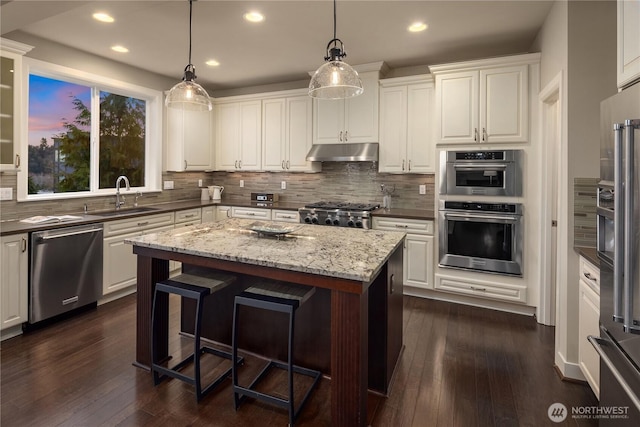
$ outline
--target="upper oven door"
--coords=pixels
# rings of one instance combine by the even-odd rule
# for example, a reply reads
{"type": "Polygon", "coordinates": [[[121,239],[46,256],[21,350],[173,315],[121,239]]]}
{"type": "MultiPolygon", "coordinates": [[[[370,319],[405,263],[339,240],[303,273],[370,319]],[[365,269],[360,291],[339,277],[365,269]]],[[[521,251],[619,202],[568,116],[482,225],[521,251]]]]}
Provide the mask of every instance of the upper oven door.
{"type": "Polygon", "coordinates": [[[447,195],[476,195],[499,196],[517,197],[522,195],[522,188],[520,156],[517,150],[507,151],[504,159],[462,159],[456,158],[456,152],[443,153],[441,160],[441,169],[440,194],[447,195]]]}

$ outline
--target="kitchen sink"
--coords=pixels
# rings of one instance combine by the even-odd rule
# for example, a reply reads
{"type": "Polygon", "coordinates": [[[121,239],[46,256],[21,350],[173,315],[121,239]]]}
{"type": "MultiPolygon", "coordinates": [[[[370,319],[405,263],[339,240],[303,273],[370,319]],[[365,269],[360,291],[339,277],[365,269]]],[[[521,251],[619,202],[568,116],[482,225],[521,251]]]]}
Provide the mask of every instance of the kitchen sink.
{"type": "Polygon", "coordinates": [[[148,207],[136,207],[134,208],[126,208],[117,210],[102,212],[96,212],[92,213],[92,215],[104,217],[108,217],[128,215],[133,214],[149,212],[156,211],[156,208],[148,207]]]}

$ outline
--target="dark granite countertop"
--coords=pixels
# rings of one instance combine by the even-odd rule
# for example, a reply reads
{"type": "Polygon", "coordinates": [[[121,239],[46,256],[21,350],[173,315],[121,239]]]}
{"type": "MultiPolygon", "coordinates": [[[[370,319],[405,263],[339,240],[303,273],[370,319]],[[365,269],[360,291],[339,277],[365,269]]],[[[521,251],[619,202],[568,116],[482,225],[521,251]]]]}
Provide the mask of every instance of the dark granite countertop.
{"type": "MultiPolygon", "coordinates": [[[[53,229],[71,226],[125,219],[194,208],[199,208],[211,206],[229,206],[271,209],[290,210],[295,211],[304,206],[305,202],[287,202],[261,203],[253,202],[244,198],[227,198],[220,202],[204,201],[198,199],[178,201],[148,205],[140,205],[140,207],[153,209],[142,212],[134,212],[135,208],[123,208],[120,214],[109,216],[100,215],[109,211],[97,212],[88,211],[87,215],[72,213],[81,218],[77,220],[40,224],[30,224],[14,220],[5,221],[0,223],[0,236],[53,229]]],[[[388,209],[379,208],[372,212],[372,216],[383,216],[409,219],[430,220],[435,220],[434,210],[428,209],[404,208],[400,207],[388,209]]],[[[54,212],[52,216],[58,214],[54,212]]]]}
{"type": "Polygon", "coordinates": [[[574,247],[574,249],[579,255],[583,257],[592,264],[600,269],[600,262],[598,257],[596,248],[588,247],[574,247]]]}

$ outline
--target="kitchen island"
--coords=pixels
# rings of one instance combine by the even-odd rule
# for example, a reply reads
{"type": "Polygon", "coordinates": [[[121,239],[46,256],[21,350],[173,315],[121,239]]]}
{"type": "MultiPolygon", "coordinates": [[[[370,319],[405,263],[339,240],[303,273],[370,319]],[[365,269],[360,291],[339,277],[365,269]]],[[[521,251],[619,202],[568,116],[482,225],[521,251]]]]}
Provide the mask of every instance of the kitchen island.
{"type": "MultiPolygon", "coordinates": [[[[150,363],[151,343],[150,337],[152,297],[155,283],[168,277],[170,260],[181,261],[183,265],[216,269],[234,273],[240,278],[232,287],[237,294],[251,281],[246,278],[266,278],[316,287],[320,291],[316,306],[326,305],[312,310],[311,321],[300,320],[299,327],[314,338],[313,353],[323,355],[316,363],[322,366],[324,357],[328,362],[325,373],[331,377],[331,417],[333,426],[363,426],[367,424],[367,388],[386,394],[402,345],[402,248],[404,233],[272,222],[258,223],[252,220],[231,219],[223,221],[203,224],[127,239],[138,257],[136,366],[148,368],[150,363]],[[256,227],[292,227],[291,232],[278,238],[266,236],[251,230],[256,227]],[[327,333],[327,346],[322,346],[325,329],[327,333]]],[[[156,302],[163,315],[158,316],[156,327],[165,337],[168,330],[168,297],[156,302]]],[[[167,340],[160,338],[157,350],[161,356],[168,355],[167,340]]],[[[218,335],[213,331],[210,338],[224,343],[229,331],[218,335]]]]}

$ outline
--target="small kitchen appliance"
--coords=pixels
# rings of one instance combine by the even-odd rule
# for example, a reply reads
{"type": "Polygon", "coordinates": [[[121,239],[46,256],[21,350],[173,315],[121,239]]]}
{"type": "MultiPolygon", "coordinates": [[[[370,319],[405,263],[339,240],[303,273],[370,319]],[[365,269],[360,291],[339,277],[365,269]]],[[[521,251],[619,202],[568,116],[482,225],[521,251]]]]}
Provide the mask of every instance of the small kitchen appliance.
{"type": "Polygon", "coordinates": [[[372,228],[371,219],[371,213],[381,205],[373,203],[354,203],[334,201],[321,201],[314,203],[310,203],[299,209],[300,221],[309,224],[369,229],[372,228]]]}
{"type": "Polygon", "coordinates": [[[269,193],[251,193],[251,201],[254,202],[271,203],[278,202],[279,198],[279,194],[269,193]]]}

